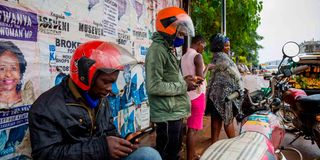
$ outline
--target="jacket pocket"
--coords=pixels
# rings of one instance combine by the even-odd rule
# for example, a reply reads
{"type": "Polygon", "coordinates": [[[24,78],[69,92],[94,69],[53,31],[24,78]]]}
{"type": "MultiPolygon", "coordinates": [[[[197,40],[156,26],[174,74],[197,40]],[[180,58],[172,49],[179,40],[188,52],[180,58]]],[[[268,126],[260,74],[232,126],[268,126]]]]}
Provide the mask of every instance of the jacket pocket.
{"type": "Polygon", "coordinates": [[[190,100],[187,95],[178,95],[180,96],[175,96],[174,98],[174,102],[172,112],[178,112],[182,114],[188,114],[186,113],[190,112],[191,107],[190,102],[190,100]]]}
{"type": "Polygon", "coordinates": [[[65,129],[66,129],[66,133],[75,140],[79,140],[84,137],[89,136],[90,136],[90,132],[91,132],[90,128],[90,124],[80,117],[79,117],[75,119],[71,121],[72,120],[69,120],[65,129]]]}

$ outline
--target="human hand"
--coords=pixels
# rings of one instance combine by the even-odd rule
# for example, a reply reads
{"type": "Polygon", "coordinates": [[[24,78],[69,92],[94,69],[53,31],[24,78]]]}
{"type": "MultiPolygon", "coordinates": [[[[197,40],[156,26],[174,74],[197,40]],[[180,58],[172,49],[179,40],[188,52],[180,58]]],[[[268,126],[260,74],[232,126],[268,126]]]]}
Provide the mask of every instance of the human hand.
{"type": "Polygon", "coordinates": [[[140,143],[139,138],[143,136],[144,135],[143,132],[139,131],[138,131],[134,133],[132,133],[126,136],[126,140],[128,140],[132,145],[133,143],[133,146],[134,150],[138,148],[138,146],[140,143]]]}
{"type": "Polygon", "coordinates": [[[124,139],[118,137],[112,136],[108,136],[107,135],[106,140],[108,144],[109,153],[111,158],[115,159],[119,159],[127,156],[135,150],[135,146],[128,141],[124,139]]]}
{"type": "Polygon", "coordinates": [[[187,86],[187,91],[195,90],[197,86],[194,82],[194,79],[192,75],[188,75],[184,77],[185,82],[186,80],[187,86]]]}
{"type": "Polygon", "coordinates": [[[215,68],[215,64],[211,64],[211,63],[207,65],[208,69],[209,70],[213,70],[215,68]]]}
{"type": "Polygon", "coordinates": [[[197,85],[201,85],[204,80],[205,79],[199,76],[195,76],[194,81],[195,84],[197,85]]]}

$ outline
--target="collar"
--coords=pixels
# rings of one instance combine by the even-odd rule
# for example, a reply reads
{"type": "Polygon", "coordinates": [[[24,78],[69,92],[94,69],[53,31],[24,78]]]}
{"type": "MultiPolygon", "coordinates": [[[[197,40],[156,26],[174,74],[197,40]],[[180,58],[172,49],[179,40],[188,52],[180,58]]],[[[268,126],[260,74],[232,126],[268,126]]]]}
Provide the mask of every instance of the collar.
{"type": "Polygon", "coordinates": [[[76,100],[80,100],[84,101],[84,99],[79,92],[75,84],[74,85],[74,81],[73,83],[70,77],[68,80],[68,85],[71,92],[75,98],[76,100]]]}

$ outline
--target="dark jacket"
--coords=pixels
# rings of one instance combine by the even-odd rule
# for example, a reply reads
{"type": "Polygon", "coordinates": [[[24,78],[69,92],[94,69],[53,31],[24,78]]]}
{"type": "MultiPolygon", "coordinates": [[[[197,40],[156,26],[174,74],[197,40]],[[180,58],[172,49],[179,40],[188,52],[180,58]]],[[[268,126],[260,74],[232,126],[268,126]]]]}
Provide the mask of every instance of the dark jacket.
{"type": "Polygon", "coordinates": [[[70,78],[65,78],[65,80],[60,84],[43,93],[33,104],[29,113],[29,120],[30,134],[32,149],[32,155],[34,159],[40,159],[44,160],[53,159],[60,159],[69,160],[73,159],[77,160],[82,159],[108,159],[108,147],[106,139],[106,136],[114,135],[118,135],[111,116],[111,112],[107,103],[106,99],[101,99],[98,108],[95,113],[94,109],[90,109],[79,93],[77,88],[70,78]]]}

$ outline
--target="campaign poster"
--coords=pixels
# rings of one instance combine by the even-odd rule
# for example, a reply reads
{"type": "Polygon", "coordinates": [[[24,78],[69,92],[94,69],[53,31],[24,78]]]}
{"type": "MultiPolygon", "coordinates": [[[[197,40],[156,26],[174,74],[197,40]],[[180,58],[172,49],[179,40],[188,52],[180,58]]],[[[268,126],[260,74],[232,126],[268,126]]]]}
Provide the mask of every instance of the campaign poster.
{"type": "Polygon", "coordinates": [[[135,113],[135,126],[136,130],[141,130],[146,128],[150,126],[150,109],[148,105],[147,101],[143,101],[141,105],[136,108],[135,113]]]}
{"type": "Polygon", "coordinates": [[[106,0],[104,1],[104,5],[103,12],[104,10],[103,18],[104,16],[103,23],[104,34],[111,37],[116,37],[117,35],[118,17],[119,19],[118,8],[118,3],[121,3],[122,1],[123,0],[119,0],[119,2],[115,0],[106,0]]]}
{"type": "Polygon", "coordinates": [[[73,39],[69,37],[59,36],[55,36],[57,37],[51,36],[47,37],[43,35],[39,37],[40,57],[40,76],[41,80],[40,84],[41,88],[41,92],[44,92],[54,86],[59,84],[65,76],[69,74],[70,68],[70,61],[73,54],[75,50],[82,42],[79,40],[73,39]]]}
{"type": "Polygon", "coordinates": [[[120,45],[128,51],[130,52],[133,57],[135,57],[134,52],[133,53],[134,49],[132,37],[132,30],[129,28],[120,28],[117,30],[117,34],[116,43],[120,45]]]}
{"type": "Polygon", "coordinates": [[[134,39],[135,39],[132,44],[134,50],[132,52],[134,56],[137,60],[137,61],[145,63],[145,58],[147,54],[149,46],[151,45],[151,41],[147,38],[143,37],[143,38],[137,36],[146,36],[147,32],[148,31],[142,32],[138,31],[134,31],[134,39]],[[141,35],[139,35],[135,34],[137,33],[141,35]]]}
{"type": "Polygon", "coordinates": [[[0,38],[7,39],[12,39],[26,41],[37,41],[38,24],[37,21],[37,14],[14,8],[8,7],[9,6],[0,5],[0,38]]]}
{"type": "MultiPolygon", "coordinates": [[[[143,64],[137,64],[133,65],[125,65],[124,70],[119,73],[118,80],[112,84],[112,94],[108,96],[109,108],[110,106],[112,113],[113,117],[119,116],[117,120],[119,124],[118,128],[120,135],[125,135],[128,133],[123,125],[124,121],[122,115],[127,112],[128,108],[130,111],[134,108],[134,115],[131,115],[135,118],[131,121],[135,123],[133,125],[135,130],[139,130],[145,128],[149,126],[149,122],[145,122],[150,120],[149,108],[147,105],[147,99],[148,99],[145,86],[145,69],[143,64]]],[[[131,130],[133,129],[128,129],[131,130]]]]}
{"type": "Polygon", "coordinates": [[[135,118],[134,119],[135,106],[130,106],[132,107],[126,108],[121,110],[119,115],[120,119],[118,119],[119,123],[119,128],[121,137],[127,137],[125,136],[131,133],[133,133],[137,130],[135,130],[135,124],[134,122],[135,118]]]}
{"type": "Polygon", "coordinates": [[[57,14],[53,14],[53,12],[52,11],[50,15],[40,15],[38,16],[39,26],[39,33],[48,35],[59,36],[66,34],[72,30],[71,27],[69,20],[67,20],[65,16],[57,14]]]}
{"type": "Polygon", "coordinates": [[[37,64],[39,63],[39,52],[36,46],[35,42],[22,40],[20,41],[0,38],[0,159],[29,159],[31,156],[31,149],[28,126],[28,112],[37,95],[40,94],[35,92],[39,90],[39,77],[38,79],[39,72],[39,68],[37,64]]]}
{"type": "Polygon", "coordinates": [[[104,10],[105,4],[104,0],[80,0],[80,1],[73,5],[69,7],[70,9],[74,11],[72,12],[75,23],[77,23],[77,29],[79,38],[86,38],[89,40],[102,40],[115,41],[113,37],[110,37],[105,33],[103,19],[104,21],[104,10]]]}

